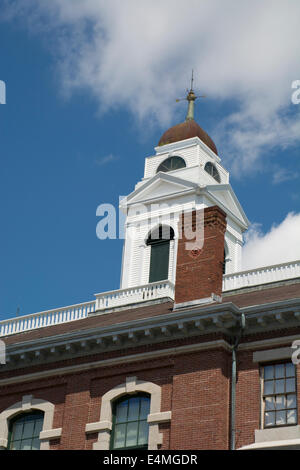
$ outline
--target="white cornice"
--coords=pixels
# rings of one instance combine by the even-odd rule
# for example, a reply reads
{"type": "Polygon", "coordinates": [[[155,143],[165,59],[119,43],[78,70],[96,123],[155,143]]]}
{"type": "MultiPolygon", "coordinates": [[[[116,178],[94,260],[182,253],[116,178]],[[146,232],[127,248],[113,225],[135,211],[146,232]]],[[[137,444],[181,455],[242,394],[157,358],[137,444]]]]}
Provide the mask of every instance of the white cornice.
{"type": "Polygon", "coordinates": [[[169,153],[177,150],[177,151],[194,145],[198,145],[211,157],[219,163],[222,159],[216,154],[203,142],[197,137],[192,137],[194,138],[187,139],[172,143],[161,146],[159,146],[155,147],[156,155],[154,156],[157,156],[165,153],[169,153]]]}
{"type": "Polygon", "coordinates": [[[210,192],[210,190],[215,191],[220,191],[224,190],[229,192],[235,203],[244,220],[244,224],[248,227],[250,224],[250,222],[247,217],[231,185],[228,183],[229,184],[224,184],[212,185],[208,187],[208,191],[210,192]]]}
{"type": "Polygon", "coordinates": [[[154,199],[161,199],[161,196],[157,196],[156,198],[148,198],[141,200],[131,202],[134,198],[148,189],[159,181],[170,183],[176,185],[180,188],[184,188],[184,190],[181,189],[173,195],[178,194],[182,191],[186,190],[190,190],[198,187],[198,184],[178,177],[161,172],[160,172],[155,175],[146,181],[135,190],[131,193],[125,198],[120,201],[120,207],[124,208],[133,204],[138,203],[142,203],[146,200],[154,199]]]}
{"type": "Polygon", "coordinates": [[[229,184],[215,185],[208,185],[202,186],[192,182],[174,176],[159,172],[159,173],[149,179],[142,185],[128,196],[127,199],[120,202],[120,206],[122,209],[138,204],[142,204],[146,205],[160,201],[160,202],[190,194],[202,195],[207,197],[212,203],[217,205],[226,212],[229,217],[240,227],[245,230],[249,227],[249,222],[241,206],[238,201],[232,188],[229,184]],[[177,191],[168,193],[170,194],[158,195],[153,197],[149,196],[136,200],[135,198],[139,195],[142,196],[142,193],[148,189],[153,185],[157,183],[157,181],[162,181],[179,186],[177,191]],[[214,192],[214,191],[218,190],[228,191],[234,202],[240,214],[240,217],[234,214],[230,208],[222,203],[214,192]]]}
{"type": "Polygon", "coordinates": [[[167,342],[176,339],[190,338],[218,332],[230,337],[234,336],[239,323],[239,319],[242,312],[246,313],[246,327],[245,334],[261,333],[289,328],[300,327],[300,299],[260,305],[261,311],[247,312],[247,309],[240,309],[232,303],[217,303],[210,305],[202,305],[186,308],[163,315],[139,320],[135,320],[105,327],[98,326],[85,330],[76,331],[50,337],[37,339],[7,346],[7,365],[2,370],[14,370],[40,364],[47,364],[77,357],[87,357],[93,354],[97,354],[149,344],[157,344],[167,342]]]}
{"type": "MultiPolygon", "coordinates": [[[[192,320],[200,335],[210,334],[212,329],[207,329],[205,321],[209,318],[216,331],[224,331],[224,320],[229,320],[228,315],[237,320],[244,309],[239,309],[232,303],[226,304],[217,304],[204,307],[195,307],[178,313],[174,312],[163,316],[159,319],[153,317],[143,320],[143,326],[139,325],[140,321],[131,322],[124,325],[128,330],[114,330],[114,337],[131,332],[133,340],[138,331],[143,331],[152,345],[155,341],[152,331],[159,329],[160,333],[169,341],[177,337],[169,329],[172,325],[166,321],[167,316],[174,319],[173,325],[177,325],[178,330],[182,333],[180,337],[190,336],[190,332],[186,329],[185,324],[190,326],[192,320]],[[136,323],[136,329],[132,324],[136,323]],[[215,315],[218,310],[219,316],[215,315]],[[154,320],[163,320],[157,322],[154,320]]],[[[40,379],[57,375],[62,375],[95,368],[137,361],[157,358],[184,353],[222,347],[229,351],[231,350],[230,344],[224,340],[212,341],[156,350],[151,352],[134,354],[96,361],[70,366],[57,368],[40,372],[18,375],[18,370],[15,370],[15,376],[7,379],[0,380],[0,385],[6,385],[40,379]]],[[[276,315],[275,303],[263,305],[266,324],[261,323],[258,328],[250,324],[251,314],[246,315],[246,329],[245,334],[252,334],[258,331],[262,333],[276,329],[275,324],[281,330],[285,328],[300,326],[298,317],[294,323],[286,316],[279,319],[276,315]],[[269,307],[268,315],[265,311],[269,307]]],[[[299,339],[299,335],[291,335],[259,340],[239,344],[239,350],[250,350],[278,346],[285,346],[290,344],[295,340],[299,339]]],[[[71,346],[73,340],[78,342],[81,338],[81,345],[85,346],[88,340],[94,341],[97,337],[96,328],[59,336],[60,345],[65,344],[71,346]],[[95,333],[94,337],[91,332],[95,333]]],[[[16,346],[24,349],[18,351],[19,354],[31,354],[31,351],[42,349],[42,342],[45,347],[58,347],[57,336],[36,341],[27,342],[16,346]]],[[[293,313],[288,302],[286,314],[293,318],[293,313]]],[[[284,301],[276,303],[284,312],[284,301]]],[[[294,299],[294,305],[300,307],[300,299],[294,299]]],[[[54,356],[52,362],[60,360],[54,356]]],[[[160,335],[157,342],[163,342],[160,335]]],[[[258,318],[264,318],[255,316],[256,325],[258,318]]],[[[132,341],[128,347],[133,347],[132,341]]],[[[95,354],[95,351],[89,353],[95,354]]],[[[135,346],[139,345],[138,341],[135,346]]]]}
{"type": "Polygon", "coordinates": [[[244,230],[247,230],[249,222],[243,211],[241,214],[241,218],[239,218],[226,206],[212,193],[209,191],[210,187],[211,186],[207,186],[203,188],[201,188],[201,192],[206,195],[208,199],[210,199],[213,204],[217,205],[240,227],[244,230]]]}

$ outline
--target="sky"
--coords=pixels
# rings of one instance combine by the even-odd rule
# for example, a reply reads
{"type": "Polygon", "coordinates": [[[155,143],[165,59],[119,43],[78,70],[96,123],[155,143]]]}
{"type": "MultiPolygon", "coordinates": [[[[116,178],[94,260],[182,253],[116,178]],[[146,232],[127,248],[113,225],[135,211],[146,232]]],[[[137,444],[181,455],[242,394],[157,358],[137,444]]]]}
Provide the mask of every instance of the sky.
{"type": "Polygon", "coordinates": [[[153,0],[149,3],[133,0],[53,0],[1,0],[0,21],[0,78],[6,85],[6,104],[0,104],[0,199],[1,219],[0,244],[0,320],[94,299],[93,294],[119,288],[123,240],[99,240],[96,236],[98,204],[109,203],[117,207],[119,196],[129,194],[143,175],[144,157],[155,154],[154,149],[165,129],[185,119],[186,104],[175,100],[185,96],[193,68],[195,91],[207,98],[197,101],[195,118],[214,140],[224,167],[231,172],[230,182],[251,223],[243,250],[243,269],[300,259],[300,104],[292,103],[293,83],[300,79],[300,3],[296,0],[227,0],[226,5],[220,0],[153,0]]]}

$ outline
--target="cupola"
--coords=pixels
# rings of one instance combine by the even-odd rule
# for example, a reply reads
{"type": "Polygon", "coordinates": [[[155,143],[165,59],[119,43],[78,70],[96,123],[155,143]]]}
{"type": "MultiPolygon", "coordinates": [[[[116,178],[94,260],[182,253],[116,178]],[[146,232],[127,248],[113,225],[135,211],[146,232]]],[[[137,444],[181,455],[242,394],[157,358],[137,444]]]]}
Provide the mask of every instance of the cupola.
{"type": "Polygon", "coordinates": [[[158,146],[161,146],[176,142],[194,137],[198,137],[203,143],[205,143],[217,156],[218,154],[216,146],[213,141],[210,137],[200,126],[194,119],[194,104],[195,100],[200,97],[195,95],[192,87],[193,81],[193,77],[192,79],[191,88],[187,95],[184,99],[188,101],[188,110],[187,115],[185,121],[174,126],[165,131],[159,141],[158,146]]]}

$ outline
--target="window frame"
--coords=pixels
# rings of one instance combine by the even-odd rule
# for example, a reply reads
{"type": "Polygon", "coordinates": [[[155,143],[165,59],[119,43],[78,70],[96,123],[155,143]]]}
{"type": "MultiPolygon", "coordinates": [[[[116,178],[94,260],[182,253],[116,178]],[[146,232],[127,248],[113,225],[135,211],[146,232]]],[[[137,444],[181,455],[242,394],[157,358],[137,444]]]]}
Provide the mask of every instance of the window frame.
{"type": "Polygon", "coordinates": [[[146,242],[146,246],[150,246],[150,256],[149,271],[148,282],[150,283],[164,281],[169,278],[170,264],[170,255],[171,241],[173,241],[175,237],[175,233],[173,227],[169,225],[160,224],[152,229],[148,234],[146,242]],[[165,246],[168,245],[167,251],[165,271],[166,271],[166,277],[160,277],[160,279],[152,280],[151,276],[153,272],[153,252],[152,247],[165,246]],[[153,235],[158,235],[158,238],[154,238],[153,235]],[[168,236],[166,237],[166,233],[168,236]]]}
{"type": "Polygon", "coordinates": [[[99,421],[91,423],[87,423],[86,428],[86,433],[98,432],[98,439],[93,445],[93,450],[109,450],[112,426],[112,403],[117,399],[124,395],[139,392],[144,392],[150,395],[150,413],[147,420],[149,424],[149,433],[148,450],[158,450],[159,446],[163,443],[163,435],[159,429],[159,423],[166,422],[170,422],[172,418],[172,411],[161,411],[162,389],[160,385],[142,380],[138,380],[136,376],[128,376],[125,383],[119,384],[109,390],[103,395],[101,400],[100,415],[99,421]]]}
{"type": "MultiPolygon", "coordinates": [[[[298,407],[297,384],[297,366],[290,361],[284,359],[280,361],[274,361],[263,364],[260,365],[260,386],[261,404],[260,427],[264,430],[280,428],[295,426],[297,426],[299,421],[298,416],[298,407]],[[296,408],[291,408],[292,410],[296,409],[296,419],[295,423],[290,423],[276,424],[276,413],[275,416],[275,424],[271,426],[266,426],[265,421],[266,406],[266,402],[265,397],[271,397],[282,396],[286,398],[289,395],[295,395],[296,399],[296,408]],[[272,366],[285,365],[287,364],[293,364],[295,371],[294,379],[295,377],[295,391],[291,392],[276,393],[270,394],[264,394],[265,382],[265,367],[272,366]]],[[[284,382],[286,388],[286,379],[290,377],[283,376],[284,382]]],[[[287,412],[290,408],[284,408],[281,410],[287,412]]],[[[275,375],[273,380],[276,380],[275,375]]],[[[267,411],[272,411],[271,409],[267,411]]]]}
{"type": "Polygon", "coordinates": [[[156,171],[156,174],[160,172],[167,173],[173,171],[179,170],[187,167],[185,159],[182,156],[178,155],[172,155],[168,157],[161,162],[159,164],[156,171]],[[160,169],[166,162],[171,162],[173,160],[177,159],[177,161],[183,162],[183,165],[173,169],[164,170],[160,169]]]}
{"type": "Polygon", "coordinates": [[[208,160],[205,164],[204,169],[206,172],[208,174],[216,181],[219,183],[221,183],[221,179],[220,174],[216,166],[213,162],[209,161],[208,160]],[[213,175],[211,171],[208,171],[207,166],[208,168],[208,165],[211,170],[212,168],[215,173],[215,175],[213,175]]]}
{"type": "Polygon", "coordinates": [[[224,259],[222,264],[224,265],[222,267],[223,271],[223,275],[227,274],[226,271],[227,265],[228,264],[226,263],[230,261],[229,254],[228,246],[225,240],[224,243],[224,259]]]}
{"type": "MultiPolygon", "coordinates": [[[[11,444],[16,441],[12,440],[13,434],[13,428],[16,422],[22,419],[25,419],[34,416],[39,416],[43,418],[42,421],[42,426],[41,431],[43,428],[45,417],[45,413],[40,410],[34,409],[26,412],[19,413],[9,420],[8,433],[8,437],[7,450],[26,450],[24,449],[11,449],[11,444]]],[[[27,449],[30,450],[40,450],[41,442],[42,442],[40,438],[40,431],[38,436],[33,436],[30,438],[33,442],[34,437],[38,438],[39,442],[39,449],[27,449]]],[[[22,438],[17,440],[22,442],[23,440],[22,438]]]]}
{"type": "Polygon", "coordinates": [[[55,405],[50,402],[40,398],[36,398],[32,395],[23,395],[21,401],[14,403],[0,413],[0,450],[7,449],[9,426],[9,421],[15,416],[25,411],[36,410],[44,411],[44,419],[43,428],[40,434],[41,445],[40,446],[40,450],[50,450],[50,441],[61,437],[62,432],[62,428],[53,428],[53,424],[55,405]]]}
{"type": "MultiPolygon", "coordinates": [[[[143,392],[138,392],[133,394],[128,394],[118,398],[112,403],[112,427],[110,441],[110,450],[147,450],[149,442],[149,424],[148,426],[147,443],[142,445],[138,445],[121,447],[116,448],[113,446],[115,434],[116,426],[117,425],[116,420],[116,409],[118,405],[124,401],[131,400],[129,399],[140,397],[147,398],[149,402],[149,411],[147,417],[148,417],[150,413],[151,400],[151,396],[147,393],[143,392]]],[[[126,424],[125,441],[126,444],[127,426],[130,421],[127,420],[123,423],[119,424],[126,424]]],[[[132,422],[136,422],[140,423],[141,421],[145,421],[139,419],[132,422]]],[[[139,418],[140,416],[140,406],[139,408],[139,418]]],[[[146,423],[148,419],[146,418],[146,423]]],[[[139,430],[139,424],[138,427],[139,430]]]]}

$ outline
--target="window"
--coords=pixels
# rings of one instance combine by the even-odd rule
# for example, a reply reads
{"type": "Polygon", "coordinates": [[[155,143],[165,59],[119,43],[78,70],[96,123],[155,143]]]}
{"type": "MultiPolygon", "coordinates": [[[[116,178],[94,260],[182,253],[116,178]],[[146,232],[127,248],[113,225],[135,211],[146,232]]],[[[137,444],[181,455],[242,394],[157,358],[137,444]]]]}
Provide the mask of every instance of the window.
{"type": "Polygon", "coordinates": [[[297,409],[296,388],[295,365],[289,362],[273,365],[268,365],[263,367],[263,404],[264,408],[263,412],[264,428],[279,426],[293,425],[297,424],[297,409]]]}
{"type": "Polygon", "coordinates": [[[147,449],[148,445],[148,428],[147,417],[150,411],[150,396],[146,394],[133,395],[123,397],[115,402],[113,405],[113,422],[111,438],[111,449],[128,449],[132,448],[147,449]]]}
{"type": "Polygon", "coordinates": [[[227,262],[226,257],[226,250],[224,250],[224,257],[222,265],[223,265],[222,270],[223,268],[223,274],[225,274],[226,270],[226,260],[227,262]]]}
{"type": "MultiPolygon", "coordinates": [[[[171,411],[161,411],[162,390],[161,386],[151,382],[140,380],[135,376],[128,376],[125,383],[119,384],[109,390],[102,396],[100,412],[100,416],[97,421],[86,425],[86,433],[93,432],[98,429],[98,439],[93,445],[93,450],[108,450],[121,445],[116,435],[116,431],[122,433],[122,428],[118,430],[115,425],[127,424],[128,420],[122,423],[121,420],[116,423],[117,405],[124,401],[134,398],[145,397],[149,403],[147,407],[149,411],[143,412],[141,411],[146,408],[140,404],[140,423],[138,445],[147,447],[150,450],[157,450],[162,443],[163,436],[159,429],[159,424],[167,422],[171,420],[171,411]],[[141,438],[143,425],[145,426],[145,416],[148,412],[147,420],[149,420],[149,431],[143,433],[148,436],[147,444],[142,444],[143,440],[141,438]],[[141,420],[144,423],[141,427],[141,420]]],[[[123,444],[126,443],[126,439],[123,438],[123,444]]]]}
{"type": "Polygon", "coordinates": [[[231,260],[228,257],[228,247],[226,242],[224,242],[224,251],[223,268],[223,274],[226,274],[226,263],[231,260]]]}
{"type": "Polygon", "coordinates": [[[170,157],[163,161],[159,166],[157,170],[157,173],[161,171],[162,172],[167,172],[175,170],[186,167],[185,160],[184,162],[183,158],[176,156],[172,157],[170,157]]]}
{"type": "Polygon", "coordinates": [[[205,171],[209,174],[219,183],[221,182],[219,173],[217,169],[213,163],[211,162],[207,162],[204,167],[205,171]]]}
{"type": "Polygon", "coordinates": [[[174,240],[174,232],[172,228],[168,226],[164,226],[160,225],[160,226],[152,231],[149,236],[146,243],[151,246],[150,267],[149,279],[149,283],[168,279],[169,266],[169,262],[170,240],[174,240]]]}
{"type": "Polygon", "coordinates": [[[44,413],[40,411],[36,411],[29,413],[24,413],[14,418],[10,421],[8,445],[8,449],[13,450],[40,450],[40,443],[39,436],[43,426],[44,413]]]}

